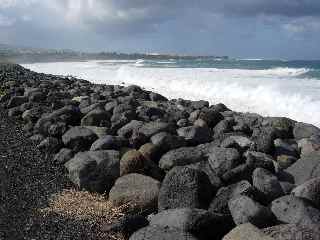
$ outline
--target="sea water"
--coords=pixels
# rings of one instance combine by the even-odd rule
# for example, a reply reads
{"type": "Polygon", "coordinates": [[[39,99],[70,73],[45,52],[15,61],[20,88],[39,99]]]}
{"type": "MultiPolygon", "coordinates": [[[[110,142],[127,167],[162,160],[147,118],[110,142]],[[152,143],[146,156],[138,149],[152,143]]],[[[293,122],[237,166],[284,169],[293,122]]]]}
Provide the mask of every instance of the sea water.
{"type": "Polygon", "coordinates": [[[133,60],[103,60],[79,62],[65,62],[24,64],[25,67],[37,72],[60,75],[67,75],[89,80],[94,83],[105,84],[135,84],[162,94],[169,98],[183,98],[193,100],[206,99],[212,104],[223,103],[235,111],[259,113],[264,116],[282,116],[291,118],[298,121],[310,123],[320,127],[320,61],[296,61],[249,59],[200,59],[180,60],[172,59],[150,60],[139,59],[133,60]]]}

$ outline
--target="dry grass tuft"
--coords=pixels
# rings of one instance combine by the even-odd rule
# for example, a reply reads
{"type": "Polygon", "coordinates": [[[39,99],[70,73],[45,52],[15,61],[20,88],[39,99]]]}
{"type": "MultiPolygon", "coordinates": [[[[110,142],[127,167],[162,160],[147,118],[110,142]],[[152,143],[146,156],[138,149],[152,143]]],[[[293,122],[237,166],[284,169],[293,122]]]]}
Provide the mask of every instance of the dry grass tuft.
{"type": "Polygon", "coordinates": [[[99,235],[99,239],[110,239],[123,240],[123,237],[118,234],[111,235],[110,233],[105,233],[101,231],[101,227],[105,224],[109,224],[114,222],[125,214],[129,210],[129,206],[125,205],[117,208],[113,207],[104,195],[86,192],[82,191],[70,190],[65,190],[60,193],[53,195],[49,203],[49,206],[43,209],[39,210],[40,214],[45,218],[53,214],[57,214],[66,219],[70,219],[74,220],[78,222],[85,222],[86,224],[91,226],[90,229],[95,229],[95,235],[99,235]]]}

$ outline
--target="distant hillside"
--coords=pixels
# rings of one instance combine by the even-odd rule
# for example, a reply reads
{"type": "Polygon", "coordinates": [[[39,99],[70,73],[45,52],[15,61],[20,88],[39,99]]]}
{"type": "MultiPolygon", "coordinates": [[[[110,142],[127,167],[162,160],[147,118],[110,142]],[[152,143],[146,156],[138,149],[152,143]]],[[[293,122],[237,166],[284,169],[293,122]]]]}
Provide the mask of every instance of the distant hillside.
{"type": "Polygon", "coordinates": [[[184,59],[207,58],[222,58],[227,59],[227,56],[194,56],[182,55],[160,54],[150,54],[134,53],[130,54],[113,52],[106,52],[92,53],[69,50],[62,49],[62,50],[22,47],[12,46],[4,44],[0,44],[0,61],[7,61],[19,63],[43,62],[64,61],[78,61],[91,60],[124,59],[164,59],[184,59]]]}

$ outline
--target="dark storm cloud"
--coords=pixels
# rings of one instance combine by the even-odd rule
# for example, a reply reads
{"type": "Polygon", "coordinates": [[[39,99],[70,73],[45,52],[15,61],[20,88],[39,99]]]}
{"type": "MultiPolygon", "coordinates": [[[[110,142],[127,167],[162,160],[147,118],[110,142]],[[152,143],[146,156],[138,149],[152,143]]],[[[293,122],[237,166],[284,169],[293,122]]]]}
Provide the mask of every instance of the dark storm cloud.
{"type": "Polygon", "coordinates": [[[172,52],[202,54],[223,54],[248,57],[275,56],[301,57],[301,52],[306,57],[320,57],[320,52],[318,45],[320,38],[320,0],[167,0],[0,0],[0,42],[47,47],[88,49],[89,50],[107,50],[161,52],[172,52]]]}

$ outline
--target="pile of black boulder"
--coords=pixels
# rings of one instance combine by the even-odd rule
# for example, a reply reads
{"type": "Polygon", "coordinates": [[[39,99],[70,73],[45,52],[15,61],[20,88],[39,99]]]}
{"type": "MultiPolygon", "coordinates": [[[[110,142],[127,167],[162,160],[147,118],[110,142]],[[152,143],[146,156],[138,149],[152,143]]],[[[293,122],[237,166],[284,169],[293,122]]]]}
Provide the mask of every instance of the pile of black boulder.
{"type": "Polygon", "coordinates": [[[181,99],[169,100],[160,94],[144,90],[138,86],[99,85],[70,77],[62,77],[36,73],[14,64],[1,64],[0,69],[1,102],[8,110],[8,116],[23,120],[25,131],[32,141],[39,141],[38,148],[52,157],[53,164],[63,164],[70,179],[78,189],[107,194],[110,202],[115,206],[128,205],[131,212],[114,224],[106,226],[106,231],[123,231],[131,240],[164,239],[234,240],[251,239],[311,240],[320,239],[320,129],[312,125],[295,121],[284,117],[263,117],[257,114],[233,112],[223,104],[210,105],[207,101],[192,101],[181,99]]]}

